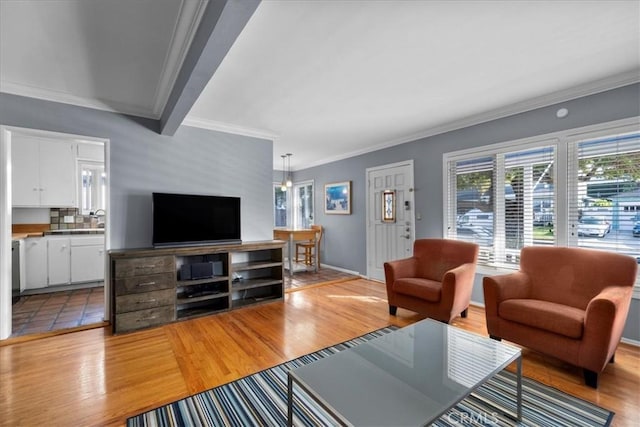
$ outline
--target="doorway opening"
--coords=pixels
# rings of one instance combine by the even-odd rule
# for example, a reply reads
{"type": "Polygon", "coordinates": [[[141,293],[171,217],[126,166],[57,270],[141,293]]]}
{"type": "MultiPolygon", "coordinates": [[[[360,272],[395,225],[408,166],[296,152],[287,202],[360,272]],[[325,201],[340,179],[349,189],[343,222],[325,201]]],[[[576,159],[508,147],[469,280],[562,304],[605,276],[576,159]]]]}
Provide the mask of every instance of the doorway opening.
{"type": "Polygon", "coordinates": [[[103,325],[106,317],[106,250],[108,246],[108,177],[107,140],[98,138],[14,127],[1,127],[0,146],[5,159],[0,166],[0,208],[4,214],[0,219],[0,264],[8,263],[11,267],[0,278],[0,339],[103,325]],[[8,252],[9,243],[13,251],[8,252]]]}
{"type": "Polygon", "coordinates": [[[391,260],[405,258],[412,255],[413,243],[415,239],[414,174],[413,159],[407,161],[370,168],[366,170],[368,184],[367,199],[367,277],[375,280],[384,281],[384,262],[391,260]]]}

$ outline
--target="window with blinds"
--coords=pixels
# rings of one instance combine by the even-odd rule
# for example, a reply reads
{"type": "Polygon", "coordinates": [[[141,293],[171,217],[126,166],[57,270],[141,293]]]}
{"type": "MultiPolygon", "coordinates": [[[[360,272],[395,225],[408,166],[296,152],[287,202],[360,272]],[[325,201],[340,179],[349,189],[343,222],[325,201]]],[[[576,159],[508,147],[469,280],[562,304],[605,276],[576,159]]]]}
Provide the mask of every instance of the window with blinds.
{"type": "Polygon", "coordinates": [[[568,167],[569,175],[569,244],[574,246],[607,250],[631,255],[636,257],[640,256],[640,132],[622,134],[570,142],[568,167]]]}
{"type": "Polygon", "coordinates": [[[477,243],[481,247],[479,263],[491,265],[508,265],[519,264],[519,250],[526,245],[555,245],[554,210],[556,203],[554,184],[556,150],[554,144],[525,150],[499,151],[489,156],[448,161],[449,174],[448,179],[449,184],[447,237],[477,243]]]}
{"type": "Polygon", "coordinates": [[[636,120],[626,125],[613,126],[601,125],[574,131],[558,132],[549,136],[505,143],[445,155],[445,237],[474,242],[480,246],[479,265],[516,269],[519,265],[519,254],[522,247],[536,245],[556,245],[591,248],[616,252],[634,256],[640,264],[640,129],[636,120]]]}

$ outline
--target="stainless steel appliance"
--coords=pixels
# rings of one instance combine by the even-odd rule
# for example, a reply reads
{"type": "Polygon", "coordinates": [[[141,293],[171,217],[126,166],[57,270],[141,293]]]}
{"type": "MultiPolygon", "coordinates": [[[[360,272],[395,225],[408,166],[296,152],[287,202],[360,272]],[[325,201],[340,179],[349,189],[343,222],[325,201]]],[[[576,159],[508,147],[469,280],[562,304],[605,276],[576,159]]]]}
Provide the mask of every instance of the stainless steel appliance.
{"type": "Polygon", "coordinates": [[[17,303],[20,297],[20,246],[21,240],[13,240],[12,243],[12,304],[17,303]]]}

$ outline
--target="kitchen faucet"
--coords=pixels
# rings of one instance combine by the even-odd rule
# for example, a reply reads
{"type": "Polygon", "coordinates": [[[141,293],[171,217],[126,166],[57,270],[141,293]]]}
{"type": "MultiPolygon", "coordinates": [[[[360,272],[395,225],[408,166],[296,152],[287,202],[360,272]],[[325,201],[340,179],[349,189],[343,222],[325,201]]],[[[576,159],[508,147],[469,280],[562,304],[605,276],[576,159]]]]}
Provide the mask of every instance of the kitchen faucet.
{"type": "Polygon", "coordinates": [[[97,219],[97,227],[100,228],[104,227],[105,222],[105,218],[103,217],[107,214],[106,213],[104,209],[99,209],[93,212],[93,217],[97,219]]]}

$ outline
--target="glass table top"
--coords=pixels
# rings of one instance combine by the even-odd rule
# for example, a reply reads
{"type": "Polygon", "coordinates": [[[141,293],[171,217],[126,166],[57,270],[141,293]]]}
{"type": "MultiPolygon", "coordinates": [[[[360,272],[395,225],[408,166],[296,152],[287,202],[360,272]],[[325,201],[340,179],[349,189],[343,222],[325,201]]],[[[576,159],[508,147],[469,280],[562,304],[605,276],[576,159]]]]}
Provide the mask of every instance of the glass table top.
{"type": "Polygon", "coordinates": [[[427,319],[291,371],[292,378],[333,413],[336,418],[347,424],[360,425],[424,425],[436,419],[492,376],[520,357],[520,349],[431,319],[427,319]]]}

